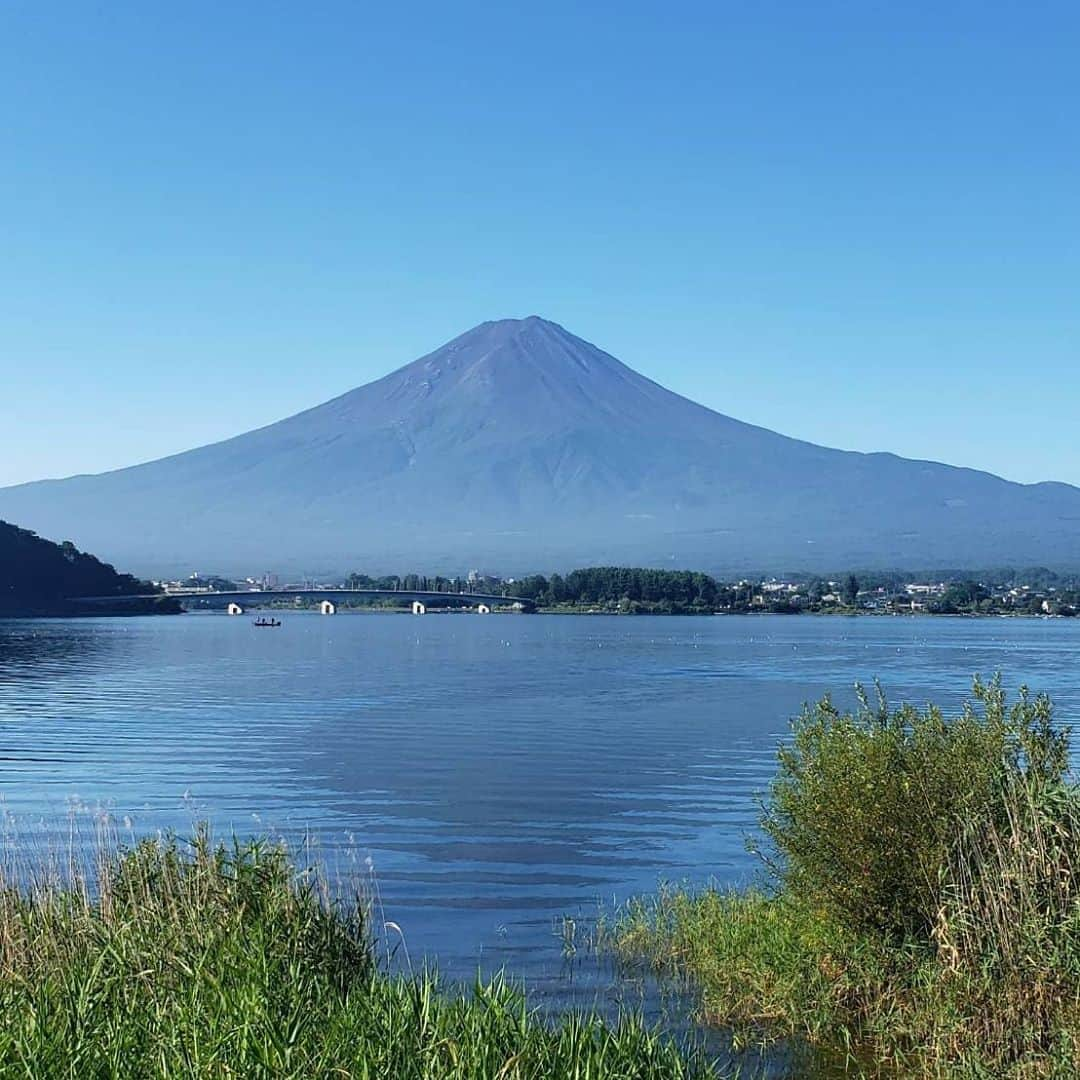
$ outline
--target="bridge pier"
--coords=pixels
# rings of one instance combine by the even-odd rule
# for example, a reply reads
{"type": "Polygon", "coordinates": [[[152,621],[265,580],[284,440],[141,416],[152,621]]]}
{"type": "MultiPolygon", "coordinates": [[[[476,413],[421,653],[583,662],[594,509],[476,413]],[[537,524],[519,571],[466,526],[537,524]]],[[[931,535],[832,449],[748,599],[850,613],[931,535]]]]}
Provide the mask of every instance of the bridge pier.
{"type": "Polygon", "coordinates": [[[419,601],[414,601],[412,604],[412,613],[415,615],[422,615],[426,614],[426,605],[419,601]]]}
{"type": "Polygon", "coordinates": [[[320,605],[319,609],[321,614],[326,615],[332,615],[336,614],[336,607],[333,602],[327,600],[323,600],[320,605]]]}
{"type": "Polygon", "coordinates": [[[231,616],[244,614],[241,606],[234,602],[230,602],[227,607],[227,614],[231,616]]]}

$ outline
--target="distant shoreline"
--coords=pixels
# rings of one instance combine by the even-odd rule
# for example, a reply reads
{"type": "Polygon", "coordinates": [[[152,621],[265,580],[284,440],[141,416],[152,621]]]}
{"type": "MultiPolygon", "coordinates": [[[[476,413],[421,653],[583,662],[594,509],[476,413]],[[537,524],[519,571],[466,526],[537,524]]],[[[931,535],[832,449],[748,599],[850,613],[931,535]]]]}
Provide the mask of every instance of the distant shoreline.
{"type": "MultiPolygon", "coordinates": [[[[1069,621],[1077,617],[1059,614],[1020,612],[1009,613],[1003,612],[981,613],[946,612],[828,611],[778,612],[768,611],[626,611],[574,608],[538,608],[529,615],[554,615],[584,617],[658,617],[723,618],[734,617],[863,618],[955,619],[964,620],[1013,619],[1069,621]]],[[[0,619],[87,618],[126,618],[165,613],[131,610],[98,611],[88,612],[82,610],[77,612],[0,612],[0,619]]],[[[242,619],[255,612],[274,612],[282,616],[289,613],[308,615],[317,613],[316,607],[284,608],[268,605],[249,607],[242,616],[228,616],[220,609],[168,612],[172,614],[208,616],[242,619]]],[[[408,616],[415,617],[408,609],[380,607],[342,607],[332,617],[343,615],[408,616]]],[[[429,608],[425,615],[476,615],[475,611],[464,608],[429,608]]],[[[517,615],[525,613],[496,608],[491,615],[517,615]]]]}
{"type": "MultiPolygon", "coordinates": [[[[637,610],[633,611],[569,606],[539,607],[528,613],[496,607],[490,614],[562,615],[584,617],[611,616],[634,618],[642,616],[707,618],[726,617],[872,618],[949,619],[978,620],[996,619],[1070,620],[1078,617],[1059,613],[1007,612],[959,612],[855,610],[799,611],[737,610],[637,610]]],[[[111,610],[76,608],[9,611],[0,610],[0,619],[130,618],[149,615],[181,615],[224,616],[227,612],[217,608],[185,609],[160,604],[141,608],[120,604],[111,610]]],[[[334,615],[413,615],[408,609],[376,605],[349,607],[341,604],[334,615]]],[[[312,614],[318,611],[316,606],[287,607],[272,604],[260,605],[251,604],[241,616],[233,615],[227,617],[241,619],[255,612],[312,614]]],[[[455,607],[429,607],[425,615],[476,615],[474,609],[455,607]]]]}
{"type": "Polygon", "coordinates": [[[601,615],[635,617],[640,615],[699,617],[725,617],[742,616],[763,617],[836,618],[870,618],[995,619],[1071,620],[1077,616],[1048,613],[1038,614],[1028,612],[936,612],[926,611],[902,612],[869,610],[831,611],[802,611],[782,612],[762,610],[728,611],[643,611],[631,612],[595,609],[553,608],[538,608],[535,614],[596,616],[601,615]]]}

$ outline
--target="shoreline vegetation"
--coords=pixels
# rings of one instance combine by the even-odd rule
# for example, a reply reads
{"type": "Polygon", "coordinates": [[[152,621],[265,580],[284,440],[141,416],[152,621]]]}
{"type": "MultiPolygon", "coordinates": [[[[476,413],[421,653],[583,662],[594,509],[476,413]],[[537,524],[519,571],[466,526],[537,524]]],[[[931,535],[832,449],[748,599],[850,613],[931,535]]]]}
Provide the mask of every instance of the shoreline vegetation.
{"type": "Polygon", "coordinates": [[[794,1039],[859,1076],[1071,1077],[1080,1073],[1080,789],[1069,769],[1069,732],[1053,723],[1049,699],[1025,692],[1010,706],[999,679],[974,683],[973,702],[949,719],[938,708],[891,707],[862,695],[854,713],[839,712],[828,698],[804,710],[778,755],[778,771],[761,809],[765,880],[749,890],[662,888],[656,895],[630,902],[600,929],[601,946],[626,963],[687,981],[699,994],[701,1020],[732,1029],[737,1044],[761,1046],[794,1039]]]}
{"type": "MultiPolygon", "coordinates": [[[[1045,568],[1003,569],[980,572],[943,571],[932,574],[874,573],[841,575],[838,579],[798,576],[785,579],[722,581],[702,572],[626,567],[590,567],[568,573],[505,579],[473,574],[467,579],[417,574],[374,576],[354,573],[343,582],[320,585],[310,581],[292,588],[325,591],[375,589],[390,593],[443,593],[449,600],[443,608],[435,598],[425,598],[429,613],[448,611],[474,593],[526,600],[534,611],[542,614],[671,615],[779,614],[839,615],[907,615],[1075,617],[1080,611],[1080,576],[1061,575],[1045,568]]],[[[246,586],[218,577],[194,578],[167,584],[174,589],[196,585],[207,591],[187,600],[212,605],[214,591],[242,591],[246,586]]],[[[333,597],[340,610],[401,611],[409,604],[406,599],[333,597]]],[[[279,597],[264,605],[284,610],[314,606],[314,601],[296,603],[279,597]]],[[[249,578],[249,605],[258,603],[259,589],[249,578]]],[[[287,593],[290,585],[274,586],[287,593]]]]}
{"type": "Polygon", "coordinates": [[[256,1076],[305,1078],[327,1076],[404,1080],[691,1080],[715,1075],[703,1059],[688,1055],[632,1014],[610,1024],[593,1015],[570,1014],[551,1024],[529,1008],[521,991],[498,978],[466,990],[443,986],[435,973],[391,975],[376,958],[371,905],[334,903],[320,873],[295,868],[282,847],[261,842],[213,844],[203,830],[189,843],[151,838],[125,850],[96,849],[92,872],[44,872],[8,864],[0,894],[0,1073],[30,1077],[110,1076],[115,1078],[256,1076]]]}
{"type": "Polygon", "coordinates": [[[708,614],[763,613],[786,614],[906,614],[991,615],[1010,614],[1075,616],[1080,610],[1080,578],[1060,575],[1044,568],[1006,569],[977,573],[952,571],[921,575],[899,573],[845,573],[833,579],[800,575],[784,578],[724,581],[700,572],[613,567],[595,567],[572,571],[567,577],[535,575],[506,583],[487,581],[489,591],[500,587],[533,601],[541,611],[628,614],[708,614]]]}
{"type": "Polygon", "coordinates": [[[0,617],[66,616],[88,614],[87,607],[76,602],[79,597],[116,597],[115,604],[107,601],[95,605],[89,613],[114,615],[173,614],[180,611],[178,603],[162,594],[159,599],[133,600],[127,598],[162,590],[131,575],[118,573],[113,567],[78,549],[69,541],[57,544],[39,537],[32,532],[0,520],[0,617]]]}
{"type": "MultiPolygon", "coordinates": [[[[827,698],[804,709],[778,750],[778,770],[760,809],[764,878],[746,890],[664,888],[599,920],[595,946],[626,974],[648,970],[690,988],[698,1003],[697,1020],[729,1035],[733,1052],[773,1053],[791,1076],[1042,1078],[1074,1076],[1080,1071],[1080,787],[1070,769],[1069,731],[1055,723],[1049,698],[1022,690],[1011,704],[999,678],[973,685],[972,699],[957,716],[859,695],[856,710],[843,713],[827,698]]],[[[553,1020],[529,1008],[525,989],[497,979],[466,989],[444,984],[429,970],[395,975],[379,957],[388,931],[369,889],[332,889],[323,870],[297,865],[283,846],[259,840],[215,844],[201,827],[190,841],[159,837],[122,847],[106,836],[57,858],[6,846],[0,869],[0,1070],[30,1076],[325,1076],[525,1080],[684,1080],[719,1076],[718,1066],[628,1013],[614,1020],[574,1012],[553,1020]]]]}
{"type": "MultiPolygon", "coordinates": [[[[390,592],[443,593],[455,604],[475,593],[521,599],[530,610],[548,614],[691,615],[754,614],[888,615],[910,614],[988,616],[1014,615],[1074,617],[1080,614],[1080,575],[1060,574],[1042,567],[980,571],[939,571],[928,575],[893,572],[846,573],[834,579],[804,575],[725,581],[699,571],[601,566],[574,570],[564,576],[557,573],[505,579],[472,571],[467,578],[411,574],[375,577],[357,572],[333,583],[294,585],[299,590],[375,589],[390,592]]],[[[55,543],[0,520],[0,617],[99,615],[177,614],[182,602],[199,607],[215,606],[215,593],[243,593],[245,605],[286,609],[313,605],[274,598],[259,606],[260,590],[275,578],[267,573],[261,581],[249,578],[240,583],[214,575],[167,582],[145,582],[77,549],[70,541],[55,543]]],[[[395,610],[403,606],[390,599],[334,598],[343,609],[395,610]]],[[[431,598],[429,611],[440,610],[438,599],[431,598]]],[[[289,585],[271,587],[287,593],[289,585]]]]}
{"type": "MultiPolygon", "coordinates": [[[[375,577],[353,573],[346,587],[438,591],[459,595],[474,591],[520,597],[534,603],[536,612],[548,614],[633,614],[684,615],[764,614],[866,615],[1037,616],[1074,617],[1080,610],[1080,577],[1058,574],[1045,568],[1003,569],[980,572],[941,571],[930,574],[879,573],[845,574],[835,579],[801,576],[784,579],[723,581],[702,572],[625,567],[595,567],[576,570],[566,575],[532,575],[518,580],[481,577],[468,581],[412,574],[375,577]]],[[[394,608],[392,600],[365,606],[394,608]]]]}

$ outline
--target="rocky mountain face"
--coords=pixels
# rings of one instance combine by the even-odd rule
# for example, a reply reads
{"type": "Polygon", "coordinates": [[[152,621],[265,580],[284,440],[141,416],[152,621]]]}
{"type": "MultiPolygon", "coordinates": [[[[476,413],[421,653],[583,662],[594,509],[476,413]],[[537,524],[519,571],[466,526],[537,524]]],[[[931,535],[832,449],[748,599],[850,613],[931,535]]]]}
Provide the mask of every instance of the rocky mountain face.
{"type": "Polygon", "coordinates": [[[200,569],[226,572],[467,569],[475,566],[510,573],[604,562],[691,566],[716,571],[1080,563],[1080,489],[1061,483],[1019,485],[982,472],[880,453],[863,454],[824,448],[740,422],[670,392],[554,323],[535,317],[485,323],[388,376],[285,420],[213,445],[114,472],[0,489],[0,515],[48,535],[65,535],[142,574],[200,569]]]}

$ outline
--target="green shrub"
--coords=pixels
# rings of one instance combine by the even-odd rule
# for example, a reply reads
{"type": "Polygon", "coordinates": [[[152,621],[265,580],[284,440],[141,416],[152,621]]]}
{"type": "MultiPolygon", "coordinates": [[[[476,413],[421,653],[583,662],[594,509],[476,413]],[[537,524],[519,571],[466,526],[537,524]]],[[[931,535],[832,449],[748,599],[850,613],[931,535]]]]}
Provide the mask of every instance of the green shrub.
{"type": "Polygon", "coordinates": [[[1049,700],[1024,693],[1010,708],[999,680],[974,686],[974,704],[948,719],[937,709],[871,707],[863,695],[857,712],[843,715],[826,700],[799,716],[764,810],[764,825],[775,846],[773,889],[743,893],[662,891],[655,900],[630,903],[607,936],[617,954],[691,977],[701,990],[703,1016],[763,1040],[801,1038],[812,1051],[805,1075],[829,1072],[838,1058],[857,1075],[1040,1078],[1080,1076],[1080,791],[1067,775],[1068,732],[1054,728],[1049,700]]]}
{"type": "Polygon", "coordinates": [[[927,942],[938,917],[941,884],[957,841],[970,821],[1001,823],[1005,812],[1005,792],[1017,781],[1060,786],[1067,767],[1067,737],[1052,726],[1050,700],[1022,692],[1019,700],[1009,708],[999,678],[988,685],[975,681],[974,702],[951,718],[932,705],[923,710],[907,705],[891,710],[881,696],[875,708],[860,694],[860,707],[850,714],[839,711],[828,698],[805,710],[794,723],[792,741],[779,750],[779,767],[763,817],[763,827],[780,857],[775,867],[784,889],[824,908],[834,918],[851,929],[881,932],[896,940],[913,937],[927,942]]]}

